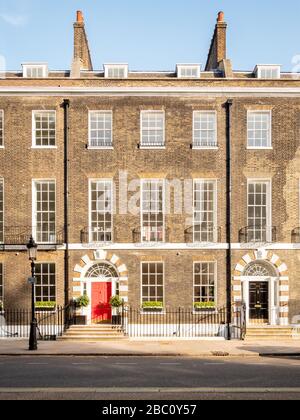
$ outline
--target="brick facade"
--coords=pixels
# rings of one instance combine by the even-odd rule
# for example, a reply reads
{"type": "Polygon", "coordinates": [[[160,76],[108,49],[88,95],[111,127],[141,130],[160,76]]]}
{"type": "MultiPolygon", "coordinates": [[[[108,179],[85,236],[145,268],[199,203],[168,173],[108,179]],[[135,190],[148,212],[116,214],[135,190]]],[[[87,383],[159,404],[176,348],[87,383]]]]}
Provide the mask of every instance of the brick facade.
{"type": "MultiPolygon", "coordinates": [[[[233,246],[232,287],[233,303],[243,299],[240,279],[247,264],[243,258],[252,255],[248,262],[261,260],[255,252],[267,252],[265,260],[278,269],[280,302],[288,302],[288,311],[279,309],[281,321],[284,317],[290,321],[300,313],[300,245],[291,243],[292,231],[299,226],[300,146],[299,142],[300,114],[299,80],[283,74],[281,80],[259,80],[235,73],[233,78],[216,77],[209,71],[226,58],[226,23],[217,22],[216,32],[223,31],[213,42],[208,71],[203,73],[200,80],[176,79],[173,75],[151,74],[130,74],[127,80],[107,80],[101,74],[83,73],[77,78],[50,75],[47,79],[24,79],[8,73],[6,79],[0,80],[0,108],[4,113],[4,148],[0,150],[0,178],[4,178],[4,227],[32,226],[32,179],[56,179],[56,229],[64,229],[64,111],[61,105],[64,99],[70,99],[69,122],[69,249],[69,299],[81,295],[85,267],[92,262],[112,261],[120,276],[121,296],[135,306],[141,304],[141,261],[163,261],[165,266],[164,287],[166,306],[193,306],[193,262],[215,261],[217,265],[216,303],[218,307],[226,305],[226,100],[233,98],[231,129],[232,153],[232,239],[233,246]],[[182,181],[200,178],[217,180],[218,200],[217,217],[220,234],[216,244],[185,244],[185,231],[189,226],[186,221],[188,214],[176,214],[172,211],[166,218],[165,224],[169,231],[168,243],[148,247],[133,243],[133,231],[140,226],[140,215],[114,214],[114,243],[110,245],[81,244],[81,233],[89,224],[89,179],[113,179],[116,186],[116,204],[119,209],[119,176],[121,171],[127,171],[129,182],[136,179],[149,178],[177,179],[182,181]],[[272,223],[277,233],[275,242],[258,246],[240,243],[239,233],[247,224],[247,179],[262,178],[272,180],[272,223]],[[140,140],[140,114],[141,110],[165,110],[166,148],[159,150],[143,150],[138,147],[140,140]],[[247,110],[272,110],[272,150],[247,150],[247,110]],[[113,114],[113,150],[88,150],[88,112],[92,110],[111,110],[113,114]],[[218,148],[214,150],[196,150],[191,148],[193,133],[193,111],[217,111],[218,148]],[[56,110],[56,149],[32,149],[32,110],[56,110]],[[246,89],[265,88],[264,92],[244,93],[246,89]],[[192,89],[188,94],[171,90],[177,88],[192,89]],[[288,93],[277,93],[276,88],[291,89],[288,93]],[[123,87],[143,90],[124,93],[123,87]],[[281,264],[271,262],[274,253],[280,260],[281,264]],[[213,90],[218,88],[229,89],[226,94],[213,90]],[[146,88],[153,88],[156,93],[146,94],[146,88]],[[70,88],[84,89],[78,93],[71,92],[70,88]],[[54,92],[50,89],[62,89],[62,93],[54,92]],[[197,93],[200,88],[204,88],[206,93],[197,93]],[[93,93],[88,93],[87,88],[95,89],[93,93]],[[42,88],[43,92],[33,91],[42,88]]],[[[0,262],[4,267],[4,305],[22,307],[30,305],[30,289],[26,282],[30,269],[24,246],[0,249],[0,262]]],[[[39,251],[39,262],[56,262],[56,291],[58,304],[64,305],[65,280],[64,265],[65,249],[63,245],[47,251],[39,251]]],[[[76,22],[75,27],[75,58],[80,58],[91,69],[90,57],[83,22],[76,22]]]]}

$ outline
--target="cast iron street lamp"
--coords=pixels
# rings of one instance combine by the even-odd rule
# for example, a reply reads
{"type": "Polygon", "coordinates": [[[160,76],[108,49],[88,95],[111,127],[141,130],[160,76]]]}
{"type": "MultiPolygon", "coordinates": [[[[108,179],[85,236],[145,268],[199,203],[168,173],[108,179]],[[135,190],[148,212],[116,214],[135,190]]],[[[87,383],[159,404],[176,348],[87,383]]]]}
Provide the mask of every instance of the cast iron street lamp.
{"type": "Polygon", "coordinates": [[[30,262],[31,260],[31,273],[32,295],[32,316],[30,328],[29,349],[30,351],[34,351],[38,349],[37,344],[37,320],[35,314],[35,285],[36,281],[35,274],[35,262],[37,258],[37,249],[38,247],[34,240],[32,236],[31,236],[27,246],[29,257],[30,262]]]}

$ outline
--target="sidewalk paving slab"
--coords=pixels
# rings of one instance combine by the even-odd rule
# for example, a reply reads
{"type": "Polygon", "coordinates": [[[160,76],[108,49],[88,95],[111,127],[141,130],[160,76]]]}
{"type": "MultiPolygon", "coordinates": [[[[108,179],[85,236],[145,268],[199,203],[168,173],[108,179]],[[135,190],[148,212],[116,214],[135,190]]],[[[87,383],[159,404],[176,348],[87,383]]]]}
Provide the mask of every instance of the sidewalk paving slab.
{"type": "Polygon", "coordinates": [[[276,356],[296,356],[300,357],[300,342],[296,340],[289,340],[280,342],[276,341],[245,342],[241,341],[179,341],[175,340],[155,341],[133,341],[129,340],[94,342],[64,342],[60,341],[52,342],[39,342],[37,351],[32,352],[28,351],[28,340],[14,340],[6,339],[0,341],[0,356],[101,356],[149,356],[192,357],[257,357],[261,355],[276,356]]]}

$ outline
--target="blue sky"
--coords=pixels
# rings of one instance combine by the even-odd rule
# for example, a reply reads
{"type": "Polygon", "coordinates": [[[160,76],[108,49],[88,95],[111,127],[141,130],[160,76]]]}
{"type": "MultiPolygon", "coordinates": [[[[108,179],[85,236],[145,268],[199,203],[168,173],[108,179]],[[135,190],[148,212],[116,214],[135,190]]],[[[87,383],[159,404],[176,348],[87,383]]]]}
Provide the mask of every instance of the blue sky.
{"type": "Polygon", "coordinates": [[[69,69],[72,56],[73,32],[72,24],[79,8],[84,14],[95,69],[102,69],[103,62],[129,62],[131,70],[173,70],[176,63],[187,62],[205,63],[218,11],[223,10],[229,25],[228,32],[228,55],[232,60],[235,69],[252,70],[257,63],[282,64],[285,71],[292,71],[292,57],[300,54],[300,4],[299,0],[253,0],[249,3],[230,0],[117,0],[110,1],[96,0],[0,0],[0,55],[5,56],[8,69],[19,69],[23,61],[47,61],[51,69],[69,69]]]}

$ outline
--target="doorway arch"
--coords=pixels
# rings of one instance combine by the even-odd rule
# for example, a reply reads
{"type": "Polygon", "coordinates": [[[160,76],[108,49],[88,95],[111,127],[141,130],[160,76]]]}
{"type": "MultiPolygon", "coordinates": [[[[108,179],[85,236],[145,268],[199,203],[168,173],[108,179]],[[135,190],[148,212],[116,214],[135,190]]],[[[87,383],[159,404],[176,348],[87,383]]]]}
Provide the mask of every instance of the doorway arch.
{"type": "Polygon", "coordinates": [[[102,295],[105,302],[103,302],[103,306],[110,307],[109,302],[111,296],[118,294],[123,301],[127,303],[128,301],[128,272],[126,266],[117,255],[108,252],[103,250],[98,250],[94,252],[86,255],[81,258],[80,264],[77,264],[74,269],[73,288],[73,299],[86,293],[90,299],[89,307],[84,309],[84,315],[86,315],[89,323],[93,320],[93,311],[95,311],[95,302],[93,302],[97,293],[101,302],[101,297],[102,295]]]}
{"type": "MultiPolygon", "coordinates": [[[[289,275],[287,266],[277,255],[270,251],[261,248],[260,250],[246,254],[239,262],[235,268],[233,280],[233,295],[234,303],[245,302],[247,310],[247,322],[251,324],[251,315],[250,310],[259,309],[261,304],[268,315],[265,321],[271,325],[279,325],[286,326],[289,322],[289,275]],[[264,308],[267,300],[268,309],[264,308]],[[261,298],[264,294],[265,298],[261,298]]],[[[255,318],[252,311],[252,315],[255,323],[255,318]]]]}

